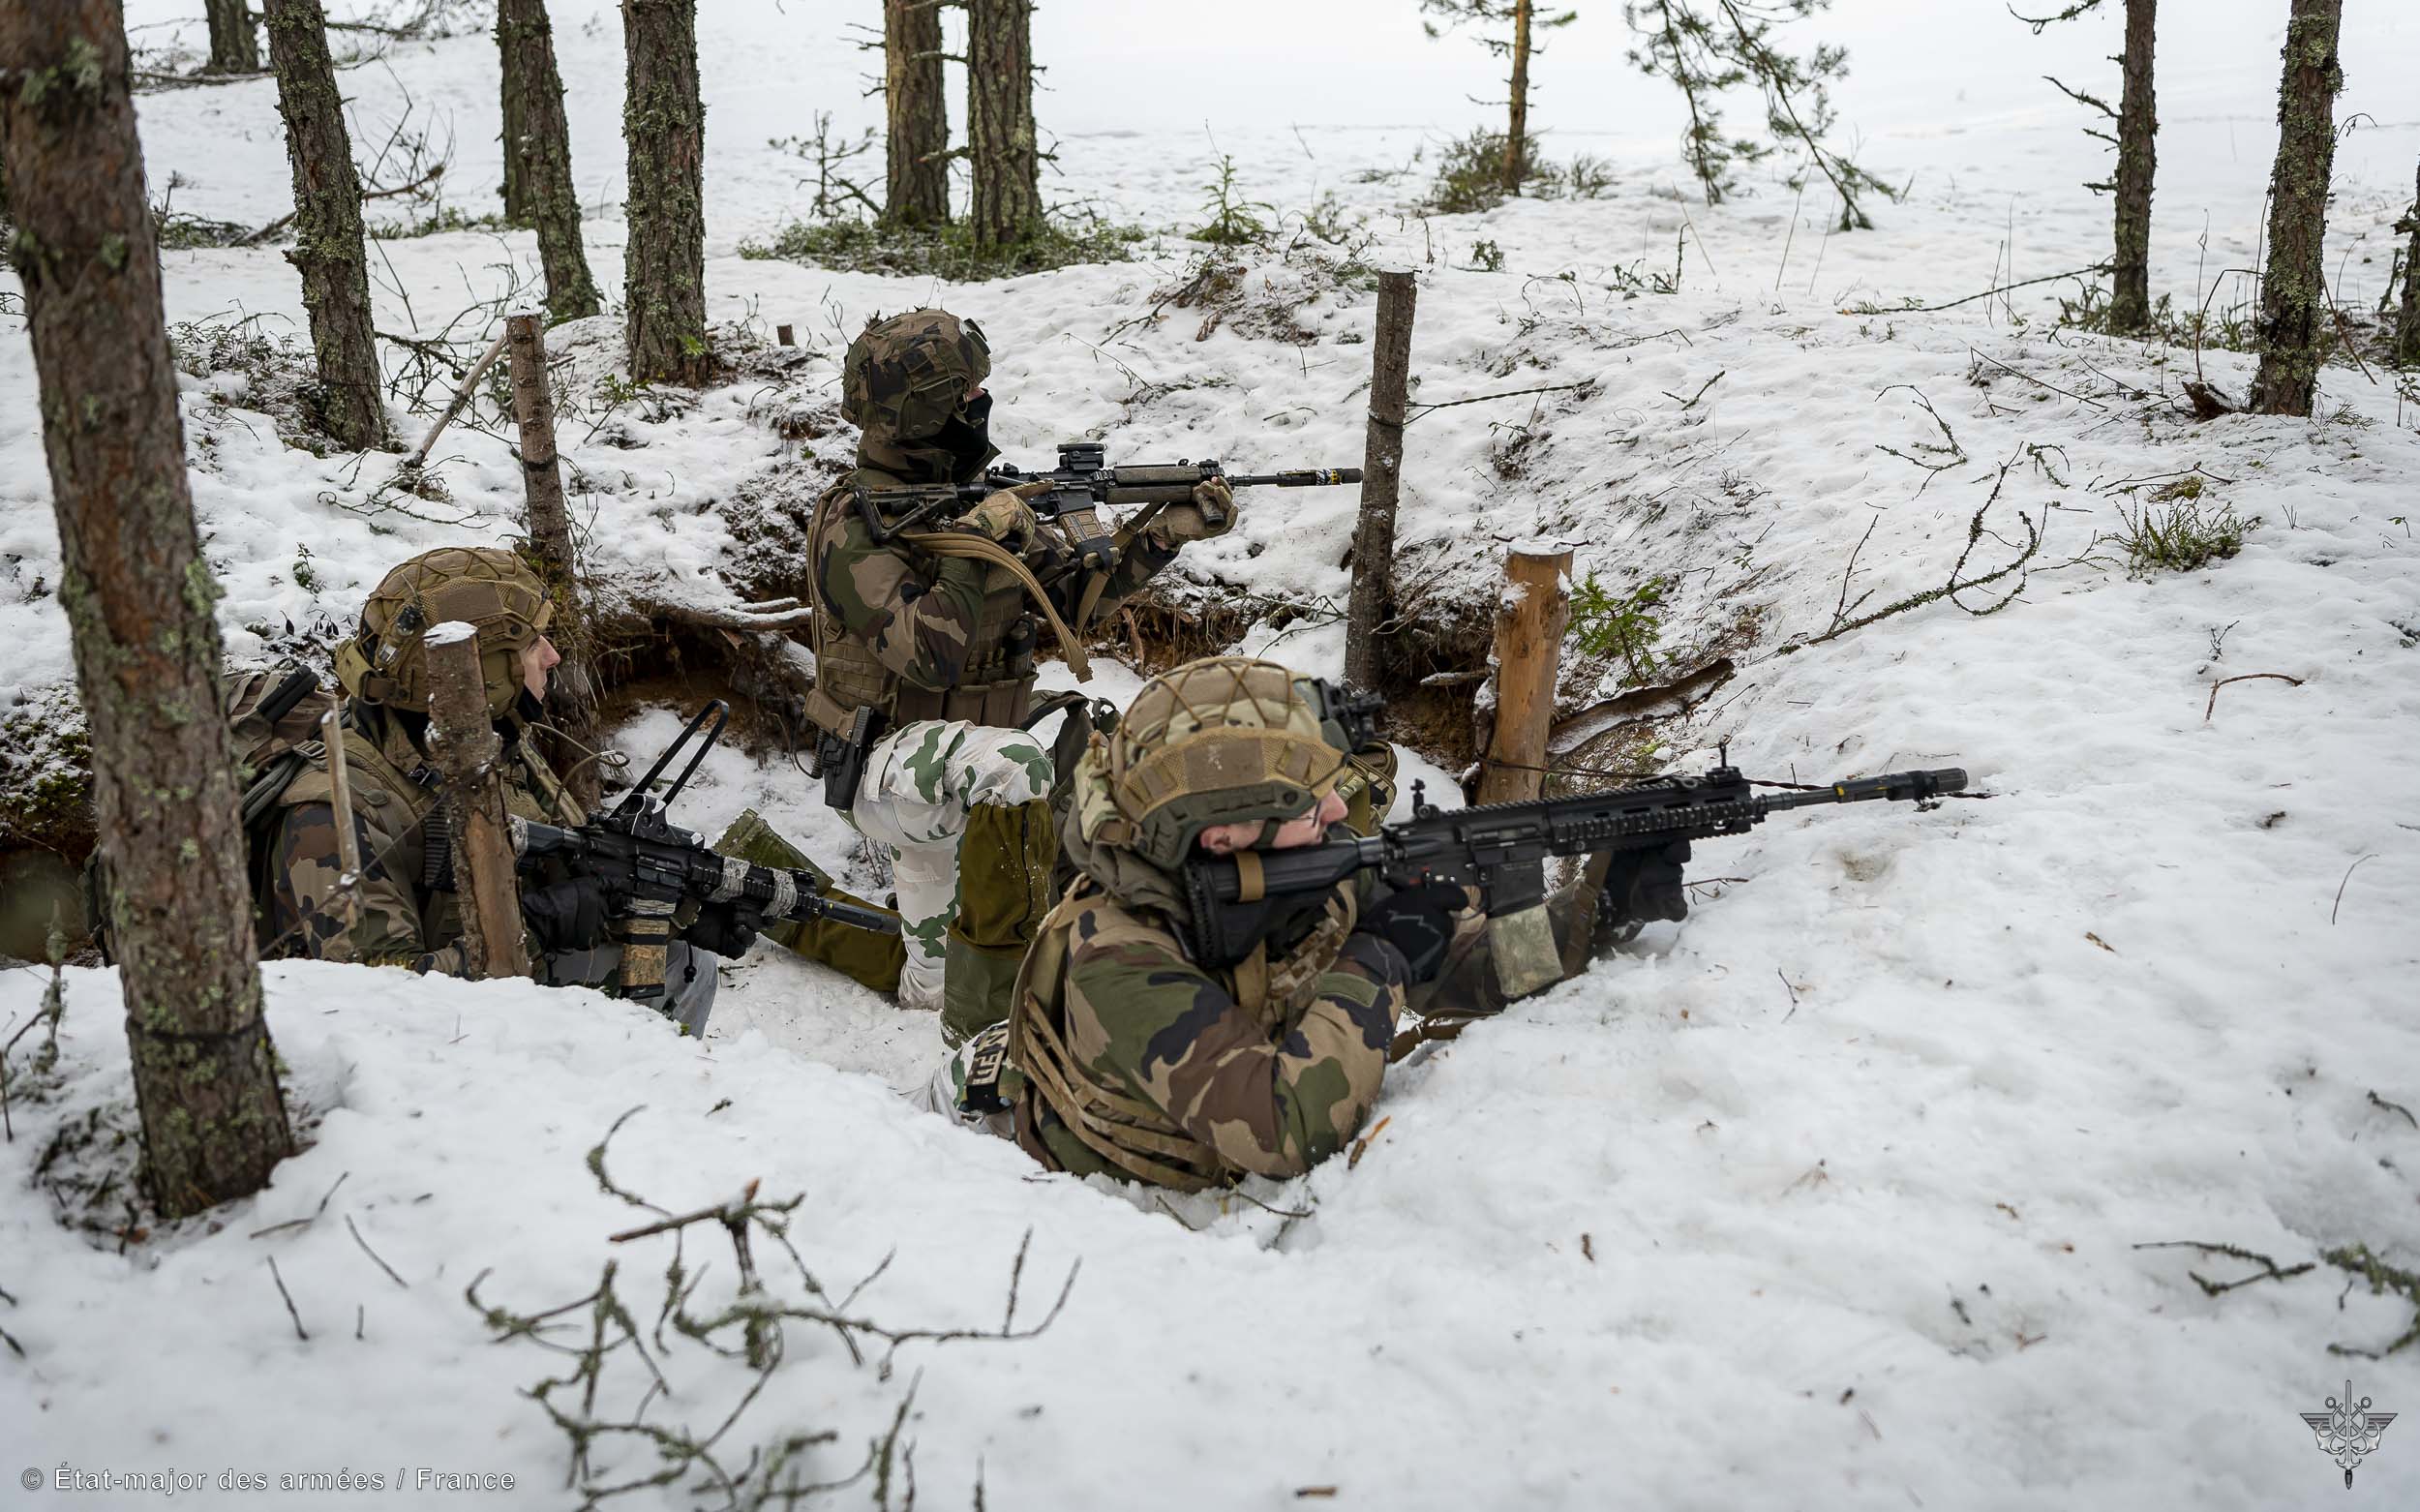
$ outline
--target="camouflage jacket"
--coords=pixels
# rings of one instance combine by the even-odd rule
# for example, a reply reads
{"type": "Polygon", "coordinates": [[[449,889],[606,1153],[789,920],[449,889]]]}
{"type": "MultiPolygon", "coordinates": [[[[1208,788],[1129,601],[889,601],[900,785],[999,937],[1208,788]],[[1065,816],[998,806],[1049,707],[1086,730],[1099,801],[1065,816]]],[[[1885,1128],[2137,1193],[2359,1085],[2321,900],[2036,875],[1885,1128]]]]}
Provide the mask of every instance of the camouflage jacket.
{"type": "MultiPolygon", "coordinates": [[[[862,466],[818,499],[810,539],[818,605],[832,617],[833,636],[870,652],[886,678],[913,689],[938,691],[1016,675],[1002,649],[1023,614],[1023,593],[1014,575],[1000,566],[963,559],[931,557],[915,549],[909,536],[876,542],[854,504],[855,489],[901,486],[904,478],[875,467],[862,466]]],[[[1175,559],[1180,545],[1156,522],[1131,542],[1105,585],[1093,616],[1096,622],[1175,559]]],[[[889,700],[876,688],[852,686],[843,669],[819,664],[818,676],[844,707],[889,700]]],[[[1044,535],[1029,548],[1023,559],[1036,577],[1047,582],[1060,567],[1057,549],[1044,535]]],[[[1072,618],[1073,600],[1057,607],[1072,618]]]]}
{"type": "MultiPolygon", "coordinates": [[[[282,813],[267,854],[264,911],[271,954],[405,967],[457,977],[467,971],[456,895],[423,886],[423,821],[438,808],[433,774],[405,735],[390,726],[380,740],[348,730],[347,739],[355,832],[363,865],[356,922],[348,934],[342,926],[337,836],[324,756],[297,777],[280,799],[282,813]]],[[[519,741],[507,758],[506,804],[516,816],[576,826],[585,816],[539,755],[519,741]]]]}
{"type": "Polygon", "coordinates": [[[1061,837],[1084,876],[1044,923],[1021,974],[1010,1041],[1020,1142],[1047,1166],[1081,1173],[1100,1172],[1186,1189],[1233,1181],[1250,1172],[1279,1178],[1300,1174],[1340,1148],[1360,1128],[1380,1089],[1393,1031],[1406,1003],[1408,969],[1399,950],[1373,934],[1352,932],[1363,893],[1352,885],[1338,887],[1314,925],[1287,950],[1221,972],[1190,960],[1175,924],[1187,906],[1181,889],[1129,853],[1085,837],[1079,801],[1061,837]]]}

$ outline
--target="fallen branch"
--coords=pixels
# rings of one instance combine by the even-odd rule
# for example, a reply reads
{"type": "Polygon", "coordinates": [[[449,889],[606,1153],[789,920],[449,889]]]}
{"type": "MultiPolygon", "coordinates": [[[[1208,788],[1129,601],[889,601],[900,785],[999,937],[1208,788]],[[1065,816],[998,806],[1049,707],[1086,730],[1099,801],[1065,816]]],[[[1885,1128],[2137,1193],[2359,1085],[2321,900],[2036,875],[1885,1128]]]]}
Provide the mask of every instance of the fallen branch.
{"type": "Polygon", "coordinates": [[[2057,386],[2015,368],[1970,346],[1970,355],[2051,392],[2075,400],[2097,409],[2105,410],[2106,407],[2090,398],[2057,386]]]}
{"type": "Polygon", "coordinates": [[[1664,397],[1670,398],[1679,405],[1683,411],[1693,408],[1713,385],[1727,376],[1727,370],[1716,374],[1698,389],[1691,397],[1684,401],[1678,394],[1663,390],[1664,397]]]}
{"type": "MultiPolygon", "coordinates": [[[[1835,610],[1835,622],[1821,635],[1780,648],[1783,654],[1824,643],[1860,628],[1946,597],[1974,618],[1985,617],[2006,608],[2024,588],[2024,579],[1999,602],[1983,609],[1970,609],[1957,599],[1957,594],[1989,585],[2022,568],[2037,554],[2043,534],[2029,516],[2019,515],[2028,531],[2029,542],[2016,557],[1996,570],[1964,580],[1959,577],[1981,535],[1984,517],[2000,496],[2007,474],[2015,467],[2021,451],[2001,464],[1990,495],[1972,518],[1967,541],[1945,586],[1908,596],[1858,619],[1841,621],[1836,617],[1847,610],[1835,610]]],[[[1841,596],[1845,599],[1847,585],[1845,580],[1841,596]]],[[[1857,600],[1860,605],[1870,593],[1857,600]]]]}
{"type": "Polygon", "coordinates": [[[1951,429],[1925,395],[1912,384],[1901,383],[1889,386],[1877,393],[1877,401],[1894,389],[1906,388],[1925,410],[1945,438],[1945,445],[1921,442],[1910,443],[1915,451],[1948,459],[1940,462],[1929,461],[1882,443],[1876,443],[1877,449],[1918,467],[1927,474],[1915,497],[1920,498],[1936,475],[1964,466],[1970,460],[1951,429]]]}
{"type": "Polygon", "coordinates": [[[2383,1109],[2392,1111],[2405,1117],[2415,1130],[2420,1130],[2420,1117],[2415,1117],[2410,1110],[2399,1104],[2381,1098],[2375,1090],[2370,1090],[2367,1095],[2371,1104],[2383,1109]]]}
{"type": "Polygon", "coordinates": [[[2303,680],[2283,674],[2248,674],[2223,680],[2212,686],[2205,710],[2205,724],[2210,723],[2219,690],[2229,683],[2242,680],[2284,680],[2295,686],[2303,685],[2303,680]]]}
{"type": "Polygon", "coordinates": [[[2108,271],[2109,263],[2102,262],[2074,270],[2030,279],[1989,288],[1979,293],[1938,305],[1909,305],[1898,307],[1880,307],[1869,304],[1837,311],[1843,315],[1865,315],[1910,313],[1934,313],[1948,310],[2026,287],[2108,271]]]}
{"type": "Polygon", "coordinates": [[[2368,853],[2356,859],[2347,869],[2340,883],[2331,911],[2330,922],[2332,926],[2336,922],[2345,887],[2353,870],[2368,860],[2375,858],[2375,853],[2368,853]]]}
{"type": "Polygon", "coordinates": [[[2321,1257],[2334,1266],[2370,1282],[2373,1296],[2391,1289],[2405,1298],[2416,1309],[2411,1326],[2379,1352],[2333,1343],[2327,1346],[2331,1354],[2356,1356],[2375,1360],[2386,1358],[2420,1339],[2420,1276],[2378,1260],[2362,1243],[2324,1251],[2321,1257]]]}
{"type": "Polygon", "coordinates": [[[2260,1265],[2263,1270],[2232,1282],[2214,1283],[2189,1270],[2187,1274],[2208,1296],[2216,1297],[2235,1288],[2264,1280],[2284,1281],[2314,1269],[2316,1262],[2305,1262],[2282,1269],[2268,1256],[2231,1245],[2192,1241],[2163,1241],[2133,1245],[2135,1250],[2184,1247],[2220,1255],[2260,1265]]]}
{"type": "Polygon", "coordinates": [[[1598,380],[1594,377],[1577,382],[1534,387],[1477,396],[1433,404],[1417,404],[1410,406],[1406,421],[1407,425],[1432,411],[1444,408],[1530,395],[1579,390],[1593,388],[1598,380]]]}
{"type": "Polygon", "coordinates": [[[435,422],[420,444],[402,466],[406,469],[415,469],[424,466],[432,448],[442,432],[469,401],[478,381],[505,350],[505,335],[500,334],[462,378],[450,402],[435,422]]]}
{"type": "MultiPolygon", "coordinates": [[[[425,189],[445,172],[445,166],[441,163],[412,182],[386,188],[365,189],[359,197],[365,202],[400,197],[425,189]]],[[[231,245],[239,247],[255,246],[280,233],[295,221],[295,212],[289,212],[253,231],[231,245]]]]}
{"type": "Polygon", "coordinates": [[[372,1249],[348,1213],[345,1217],[346,1225],[360,1248],[383,1272],[401,1287],[408,1290],[408,1284],[372,1249]]]}
{"type": "Polygon", "coordinates": [[[256,1239],[290,1228],[307,1227],[323,1214],[334,1193],[349,1175],[348,1171],[342,1173],[323,1195],[313,1213],[302,1218],[287,1221],[254,1231],[247,1237],[256,1239]]]}
{"type": "Polygon", "coordinates": [[[300,1340],[307,1343],[310,1337],[300,1318],[294,1303],[280,1274],[275,1258],[271,1255],[266,1257],[275,1284],[300,1340]]]}

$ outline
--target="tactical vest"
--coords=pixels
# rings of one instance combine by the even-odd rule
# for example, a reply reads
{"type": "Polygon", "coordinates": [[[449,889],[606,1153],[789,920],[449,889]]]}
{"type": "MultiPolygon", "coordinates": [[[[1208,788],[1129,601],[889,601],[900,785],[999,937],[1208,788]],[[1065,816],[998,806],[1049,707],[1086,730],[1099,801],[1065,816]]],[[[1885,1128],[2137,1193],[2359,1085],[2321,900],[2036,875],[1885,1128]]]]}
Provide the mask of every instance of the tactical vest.
{"type": "MultiPolygon", "coordinates": [[[[1243,1174],[1156,1106],[1095,1081],[1070,1049],[1065,999],[1070,939],[1080,907],[1098,898],[1098,884],[1084,876],[1044,921],[1017,977],[1009,1035],[1008,1060],[1025,1078],[1013,1109],[1018,1144],[1047,1169],[1065,1168],[1043,1134],[1045,1112],[1087,1149],[1121,1172],[1152,1184],[1189,1192],[1231,1184],[1243,1174]]],[[[1333,965],[1357,918],[1356,893],[1342,885],[1330,896],[1325,918],[1297,944],[1271,961],[1265,942],[1231,969],[1205,972],[1275,1039],[1313,1000],[1318,981],[1333,965]]]]}
{"type": "MultiPolygon", "coordinates": [[[[1026,721],[1035,682],[1034,655],[1039,627],[1027,605],[1029,590],[1019,576],[1000,564],[983,565],[982,608],[970,637],[960,682],[945,689],[914,685],[884,665],[870,645],[846,631],[822,601],[820,582],[826,548],[851,528],[856,474],[829,489],[817,501],[809,533],[810,583],[815,603],[812,636],[818,687],[837,711],[841,724],[860,708],[871,705],[885,715],[888,729],[918,720],[965,720],[982,726],[1013,727],[1026,721]]],[[[938,567],[937,559],[916,548],[912,534],[886,543],[928,578],[938,567]]]]}
{"type": "MultiPolygon", "coordinates": [[[[462,934],[456,893],[433,888],[425,874],[429,828],[444,824],[440,794],[433,771],[400,733],[382,745],[349,727],[344,734],[352,801],[359,807],[379,807],[389,802],[402,803],[407,822],[378,826],[401,836],[391,856],[363,858],[364,864],[382,860],[387,874],[406,880],[420,895],[423,937],[435,949],[462,934]]],[[[514,761],[502,788],[506,810],[517,817],[573,829],[587,823],[587,814],[525,737],[513,746],[514,761]]],[[[324,744],[314,741],[294,747],[307,763],[276,797],[278,810],[332,801],[333,790],[324,744]]],[[[269,878],[256,878],[257,890],[271,885],[269,878]]]]}

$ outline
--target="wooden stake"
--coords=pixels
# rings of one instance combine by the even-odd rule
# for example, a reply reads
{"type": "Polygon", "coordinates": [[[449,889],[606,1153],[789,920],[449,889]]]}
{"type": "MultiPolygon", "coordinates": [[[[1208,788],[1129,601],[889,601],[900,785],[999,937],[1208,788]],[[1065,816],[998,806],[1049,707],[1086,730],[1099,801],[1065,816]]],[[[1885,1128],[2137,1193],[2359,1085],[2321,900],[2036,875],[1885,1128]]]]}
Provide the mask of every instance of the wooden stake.
{"type": "Polygon", "coordinates": [[[469,402],[480,379],[503,352],[506,338],[500,335],[466,374],[446,408],[431,428],[420,444],[403,466],[404,469],[417,469],[424,465],[439,437],[469,402]]]}
{"type": "Polygon", "coordinates": [[[1518,546],[1509,553],[1496,633],[1497,701],[1494,729],[1474,801],[1482,804],[1539,797],[1547,760],[1548,736],[1553,720],[1560,648],[1568,620],[1566,582],[1572,559],[1571,552],[1518,546]]]}
{"type": "Polygon", "coordinates": [[[1380,273],[1359,517],[1354,539],[1352,581],[1347,620],[1346,680],[1355,687],[1374,691],[1379,684],[1378,628],[1392,609],[1396,516],[1407,400],[1409,349],[1417,297],[1413,276],[1408,270],[1380,273]]]}
{"type": "Polygon", "coordinates": [[[501,742],[491,725],[475,629],[457,620],[432,627],[424,641],[431,696],[432,753],[442,773],[459,909],[469,977],[474,980],[529,975],[508,820],[498,765],[501,742]]]}
{"type": "Polygon", "coordinates": [[[542,318],[532,311],[507,316],[504,341],[509,352],[514,405],[525,481],[528,537],[539,573],[546,580],[555,608],[549,633],[561,656],[550,711],[565,737],[548,747],[575,800],[586,809],[597,804],[601,776],[589,754],[598,744],[595,716],[598,690],[594,680],[585,609],[580,595],[566,502],[560,473],[542,318]]]}
{"type": "Polygon", "coordinates": [[[358,919],[362,865],[349,787],[349,766],[344,740],[344,711],[342,707],[330,709],[321,720],[321,734],[331,784],[331,806],[336,827],[341,882],[340,922],[346,939],[349,941],[358,919]]]}
{"type": "Polygon", "coordinates": [[[796,346],[793,324],[783,323],[776,326],[776,335],[777,345],[786,348],[796,346]]]}

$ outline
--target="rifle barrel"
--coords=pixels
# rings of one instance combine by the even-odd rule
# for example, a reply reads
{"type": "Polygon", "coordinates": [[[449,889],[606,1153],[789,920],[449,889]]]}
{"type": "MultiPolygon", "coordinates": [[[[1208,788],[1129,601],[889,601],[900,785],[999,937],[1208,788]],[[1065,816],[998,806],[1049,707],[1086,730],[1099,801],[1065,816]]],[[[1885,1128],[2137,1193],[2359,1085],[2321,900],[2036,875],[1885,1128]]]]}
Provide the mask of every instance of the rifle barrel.
{"type": "Polygon", "coordinates": [[[1822,789],[1767,796],[1756,801],[1763,809],[1771,811],[1831,803],[1842,803],[1876,800],[1926,801],[1945,794],[1962,791],[1969,780],[1963,768],[1909,771],[1830,784],[1822,789]]]}
{"type": "Polygon", "coordinates": [[[1360,483],[1363,477],[1362,469],[1355,468],[1336,469],[1307,469],[1261,474],[1228,474],[1225,479],[1231,488],[1269,486],[1289,488],[1334,486],[1360,483]]]}

